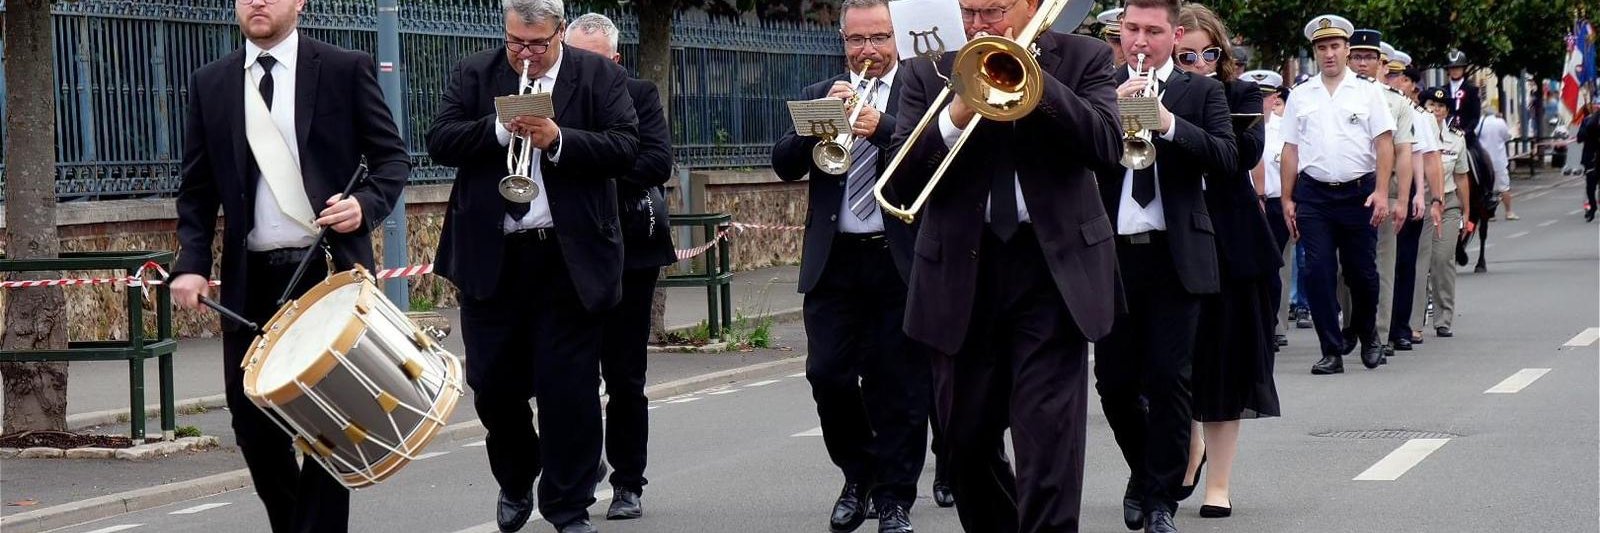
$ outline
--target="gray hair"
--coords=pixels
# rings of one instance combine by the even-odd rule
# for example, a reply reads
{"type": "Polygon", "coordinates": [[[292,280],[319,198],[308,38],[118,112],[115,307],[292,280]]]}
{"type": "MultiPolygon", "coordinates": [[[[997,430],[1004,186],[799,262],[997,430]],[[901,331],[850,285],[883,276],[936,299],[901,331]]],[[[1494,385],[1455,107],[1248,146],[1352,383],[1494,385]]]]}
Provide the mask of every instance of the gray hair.
{"type": "Polygon", "coordinates": [[[501,0],[506,12],[510,13],[514,12],[526,23],[534,23],[550,21],[558,25],[564,21],[564,6],[562,0],[501,0]]]}
{"type": "Polygon", "coordinates": [[[845,16],[849,10],[861,8],[869,8],[888,5],[888,0],[843,0],[840,11],[840,24],[842,29],[844,24],[845,16]]]}
{"type": "Polygon", "coordinates": [[[569,24],[568,40],[576,32],[580,32],[586,35],[601,34],[608,39],[611,53],[617,53],[619,45],[620,31],[612,20],[602,14],[590,12],[575,18],[569,24]]]}

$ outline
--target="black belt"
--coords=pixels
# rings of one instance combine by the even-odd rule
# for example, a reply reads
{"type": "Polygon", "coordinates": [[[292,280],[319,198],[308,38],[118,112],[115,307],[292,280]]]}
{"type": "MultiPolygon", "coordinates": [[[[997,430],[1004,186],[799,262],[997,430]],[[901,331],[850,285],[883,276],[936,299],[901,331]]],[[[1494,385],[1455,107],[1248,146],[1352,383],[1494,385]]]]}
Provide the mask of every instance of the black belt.
{"type": "Polygon", "coordinates": [[[839,242],[857,244],[864,244],[881,242],[885,240],[885,233],[881,232],[861,233],[844,233],[842,232],[835,235],[835,240],[839,242]]]}
{"type": "Polygon", "coordinates": [[[1157,242],[1164,242],[1165,238],[1165,231],[1157,230],[1125,235],[1121,234],[1117,235],[1117,242],[1125,244],[1136,245],[1150,244],[1157,242]]]}
{"type": "Polygon", "coordinates": [[[528,228],[518,230],[505,234],[506,240],[517,242],[540,242],[552,240],[556,238],[556,232],[554,228],[528,228]]]}
{"type": "Polygon", "coordinates": [[[1356,179],[1343,182],[1330,182],[1319,180],[1302,171],[1298,176],[1301,181],[1306,182],[1329,189],[1341,189],[1347,187],[1359,185],[1371,180],[1375,179],[1375,173],[1370,172],[1362,175],[1356,179]]]}
{"type": "Polygon", "coordinates": [[[313,250],[310,246],[302,248],[282,248],[264,251],[248,251],[248,257],[252,263],[275,267],[298,264],[313,250]]]}

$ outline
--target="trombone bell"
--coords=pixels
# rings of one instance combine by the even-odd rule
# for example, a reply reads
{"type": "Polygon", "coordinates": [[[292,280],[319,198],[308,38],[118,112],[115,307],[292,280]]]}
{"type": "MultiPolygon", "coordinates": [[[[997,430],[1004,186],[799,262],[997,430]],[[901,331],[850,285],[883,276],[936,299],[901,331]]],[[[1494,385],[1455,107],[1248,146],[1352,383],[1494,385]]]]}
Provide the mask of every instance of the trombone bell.
{"type": "Polygon", "coordinates": [[[963,47],[955,59],[952,78],[957,93],[976,113],[988,119],[998,121],[1015,121],[1030,114],[1037,105],[1042,95],[1041,70],[1031,51],[1023,44],[998,36],[980,36],[963,47]]]}

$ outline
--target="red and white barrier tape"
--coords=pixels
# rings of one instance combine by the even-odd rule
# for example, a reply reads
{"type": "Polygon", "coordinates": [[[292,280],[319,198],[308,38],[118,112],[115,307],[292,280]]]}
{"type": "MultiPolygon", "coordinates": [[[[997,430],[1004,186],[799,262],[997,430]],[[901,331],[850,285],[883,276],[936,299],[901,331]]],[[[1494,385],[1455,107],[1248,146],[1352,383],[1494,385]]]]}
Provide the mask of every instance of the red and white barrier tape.
{"type": "MultiPolygon", "coordinates": [[[[151,286],[163,285],[169,274],[159,265],[150,261],[128,276],[115,278],[68,278],[48,280],[24,280],[0,281],[0,289],[4,289],[112,284],[123,284],[130,287],[141,287],[147,290],[151,286]],[[153,268],[160,278],[146,280],[145,276],[147,268],[153,268]]],[[[731,230],[746,231],[803,231],[805,226],[774,225],[734,222],[720,229],[712,241],[690,249],[675,249],[675,254],[679,261],[695,258],[713,249],[721,242],[729,238],[731,230]]],[[[376,279],[388,279],[412,277],[434,273],[434,263],[403,267],[382,269],[375,274],[376,279]]],[[[210,285],[217,286],[222,283],[218,280],[211,280],[210,285]]]]}

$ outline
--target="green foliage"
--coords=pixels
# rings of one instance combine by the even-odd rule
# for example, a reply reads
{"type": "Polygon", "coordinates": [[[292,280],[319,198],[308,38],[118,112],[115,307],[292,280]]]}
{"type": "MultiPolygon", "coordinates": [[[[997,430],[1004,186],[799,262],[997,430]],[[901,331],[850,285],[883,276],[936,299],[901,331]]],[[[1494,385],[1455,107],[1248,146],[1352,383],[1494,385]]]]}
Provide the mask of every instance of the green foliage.
{"type": "Polygon", "coordinates": [[[202,436],[201,432],[197,427],[190,425],[187,425],[176,428],[175,435],[177,438],[198,437],[202,436]]]}
{"type": "Polygon", "coordinates": [[[410,302],[411,312],[425,312],[435,310],[436,304],[432,299],[424,295],[417,295],[412,298],[410,302]]]}

